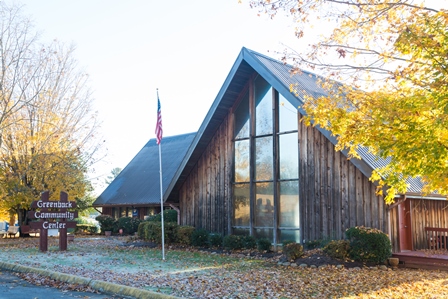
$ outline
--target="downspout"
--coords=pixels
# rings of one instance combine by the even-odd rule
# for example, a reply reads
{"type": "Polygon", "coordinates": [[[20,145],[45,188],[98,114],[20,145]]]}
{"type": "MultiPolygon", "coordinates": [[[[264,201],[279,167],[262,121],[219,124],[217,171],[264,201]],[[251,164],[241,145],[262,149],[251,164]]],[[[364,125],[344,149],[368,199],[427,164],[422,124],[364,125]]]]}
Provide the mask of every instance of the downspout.
{"type": "Polygon", "coordinates": [[[177,211],[177,224],[180,225],[180,209],[171,204],[169,204],[171,208],[172,208],[177,211]]]}

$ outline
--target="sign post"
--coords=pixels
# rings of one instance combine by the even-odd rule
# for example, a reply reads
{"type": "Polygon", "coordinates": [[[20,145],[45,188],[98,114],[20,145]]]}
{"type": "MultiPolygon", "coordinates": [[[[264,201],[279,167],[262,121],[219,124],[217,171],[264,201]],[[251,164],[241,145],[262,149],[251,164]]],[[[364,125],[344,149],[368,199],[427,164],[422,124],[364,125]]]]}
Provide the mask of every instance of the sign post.
{"type": "Polygon", "coordinates": [[[28,217],[32,219],[40,219],[36,222],[31,222],[30,225],[31,228],[40,230],[39,250],[43,252],[48,251],[48,229],[59,229],[59,250],[63,251],[67,250],[67,228],[76,228],[76,222],[66,220],[72,220],[78,217],[78,212],[72,212],[67,210],[76,207],[76,202],[68,202],[68,193],[61,191],[59,201],[49,201],[49,191],[46,191],[41,194],[41,199],[37,201],[32,202],[31,207],[33,210],[28,213],[28,217]]]}

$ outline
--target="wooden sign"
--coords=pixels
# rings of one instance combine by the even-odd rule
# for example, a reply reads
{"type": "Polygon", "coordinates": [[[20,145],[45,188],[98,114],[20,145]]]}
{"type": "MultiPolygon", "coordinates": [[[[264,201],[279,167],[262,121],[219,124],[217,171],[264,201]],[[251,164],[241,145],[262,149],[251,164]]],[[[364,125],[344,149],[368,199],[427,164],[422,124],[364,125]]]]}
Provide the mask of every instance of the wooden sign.
{"type": "Polygon", "coordinates": [[[59,201],[49,201],[49,191],[46,191],[41,194],[41,199],[37,201],[32,201],[31,208],[36,210],[28,211],[28,217],[32,219],[39,219],[39,221],[30,223],[30,227],[34,229],[40,229],[39,250],[44,252],[48,250],[48,229],[59,229],[59,249],[62,251],[67,249],[67,228],[76,228],[76,222],[67,220],[73,220],[78,217],[78,211],[68,211],[67,209],[76,207],[76,202],[68,202],[68,193],[61,191],[59,201]]]}
{"type": "Polygon", "coordinates": [[[30,227],[33,229],[53,229],[72,228],[76,228],[76,222],[54,222],[44,221],[40,221],[38,222],[32,222],[30,223],[30,227]]]}
{"type": "Polygon", "coordinates": [[[78,211],[72,212],[67,211],[63,212],[59,211],[60,212],[48,211],[29,211],[28,213],[28,217],[32,219],[64,219],[73,220],[78,217],[78,211]]]}

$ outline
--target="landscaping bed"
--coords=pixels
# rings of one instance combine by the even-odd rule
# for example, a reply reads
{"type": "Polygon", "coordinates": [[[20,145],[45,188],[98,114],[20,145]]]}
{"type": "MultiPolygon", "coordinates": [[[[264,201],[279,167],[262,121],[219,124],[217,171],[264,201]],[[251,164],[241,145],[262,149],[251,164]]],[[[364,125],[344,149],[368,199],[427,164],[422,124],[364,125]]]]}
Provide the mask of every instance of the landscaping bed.
{"type": "MultiPolygon", "coordinates": [[[[446,272],[405,269],[392,270],[389,268],[365,267],[361,264],[354,265],[330,259],[319,250],[307,251],[304,257],[295,261],[294,265],[284,266],[281,254],[274,253],[236,252],[224,252],[186,247],[165,246],[166,259],[162,260],[161,247],[150,242],[132,241],[125,237],[95,237],[77,238],[64,253],[58,251],[57,238],[50,238],[49,251],[44,253],[38,251],[38,238],[0,240],[1,261],[20,264],[120,284],[187,298],[446,298],[444,294],[448,294],[448,276],[446,272]],[[307,262],[317,268],[299,266],[307,262]],[[335,267],[341,263],[346,267],[335,267]]],[[[30,281],[46,281],[34,275],[26,275],[30,281]]],[[[73,287],[82,289],[82,285],[73,287]]]]}

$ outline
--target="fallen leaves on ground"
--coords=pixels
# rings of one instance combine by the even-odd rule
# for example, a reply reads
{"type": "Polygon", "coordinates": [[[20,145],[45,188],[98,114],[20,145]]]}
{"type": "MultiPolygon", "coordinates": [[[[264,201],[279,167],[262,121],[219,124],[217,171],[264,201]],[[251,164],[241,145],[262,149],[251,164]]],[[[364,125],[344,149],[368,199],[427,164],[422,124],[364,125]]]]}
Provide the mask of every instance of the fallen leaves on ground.
{"type": "MultiPolygon", "coordinates": [[[[44,253],[38,251],[35,238],[25,240],[0,242],[2,253],[1,260],[80,276],[169,294],[189,298],[410,298],[448,298],[448,273],[441,271],[418,270],[412,269],[382,270],[374,268],[350,269],[331,266],[316,268],[305,268],[277,265],[276,260],[216,254],[189,249],[179,250],[166,249],[166,261],[161,260],[160,248],[156,249],[144,247],[122,246],[126,238],[104,238],[76,240],[75,244],[70,244],[67,252],[58,252],[55,240],[50,240],[49,251],[44,253]]],[[[84,287],[56,282],[34,275],[27,275],[29,280],[39,284],[71,289],[84,287]]]]}

